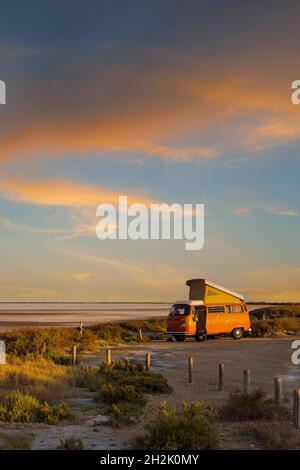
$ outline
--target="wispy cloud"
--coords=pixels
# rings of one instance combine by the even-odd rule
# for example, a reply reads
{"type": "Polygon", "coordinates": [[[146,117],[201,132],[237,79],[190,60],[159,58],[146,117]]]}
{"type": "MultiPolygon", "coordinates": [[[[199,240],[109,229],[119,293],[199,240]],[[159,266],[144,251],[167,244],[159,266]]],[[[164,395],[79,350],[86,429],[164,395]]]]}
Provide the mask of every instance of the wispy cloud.
{"type": "Polygon", "coordinates": [[[252,209],[247,207],[234,207],[233,209],[232,207],[232,212],[234,215],[241,216],[245,216],[249,215],[250,212],[251,214],[252,209]]]}
{"type": "Polygon", "coordinates": [[[195,147],[173,148],[164,145],[160,145],[150,144],[145,143],[143,144],[139,144],[139,148],[146,153],[157,156],[164,160],[170,160],[184,162],[202,160],[209,160],[217,158],[220,155],[220,151],[213,147],[195,147]]]}
{"type": "Polygon", "coordinates": [[[123,193],[121,188],[117,191],[91,184],[85,184],[70,180],[49,180],[31,181],[20,179],[14,179],[12,180],[6,179],[1,182],[0,193],[0,197],[19,202],[40,205],[45,205],[77,207],[87,206],[96,208],[101,203],[118,204],[120,194],[128,194],[128,201],[142,203],[148,206],[153,201],[145,195],[143,190],[128,191],[124,188],[123,193]]]}
{"type": "Polygon", "coordinates": [[[276,216],[289,217],[296,217],[300,216],[299,211],[292,209],[284,209],[276,207],[271,205],[266,204],[262,206],[263,209],[271,214],[276,216]]]}

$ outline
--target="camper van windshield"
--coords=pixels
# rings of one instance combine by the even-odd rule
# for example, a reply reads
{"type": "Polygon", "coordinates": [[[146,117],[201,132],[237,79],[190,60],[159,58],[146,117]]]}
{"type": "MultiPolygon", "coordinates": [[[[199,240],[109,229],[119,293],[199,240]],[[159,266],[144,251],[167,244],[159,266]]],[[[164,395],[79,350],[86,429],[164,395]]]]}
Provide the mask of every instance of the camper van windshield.
{"type": "Polygon", "coordinates": [[[190,306],[186,304],[174,304],[172,307],[171,311],[171,315],[189,315],[190,311],[190,306]]]}

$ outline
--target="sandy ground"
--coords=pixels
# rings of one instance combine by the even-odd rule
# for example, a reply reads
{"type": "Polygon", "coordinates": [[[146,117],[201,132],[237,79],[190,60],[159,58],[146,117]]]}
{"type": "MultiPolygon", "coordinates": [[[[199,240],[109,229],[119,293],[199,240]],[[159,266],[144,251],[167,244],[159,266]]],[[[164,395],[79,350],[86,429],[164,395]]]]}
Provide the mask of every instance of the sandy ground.
{"type": "MultiPolygon", "coordinates": [[[[91,415],[87,416],[82,424],[62,425],[58,426],[32,425],[10,425],[0,426],[0,432],[5,432],[18,430],[22,432],[32,432],[36,435],[33,445],[33,449],[53,449],[58,445],[60,440],[72,436],[80,437],[85,444],[85,448],[98,449],[121,449],[126,448],[131,440],[142,431],[144,423],[157,409],[162,400],[166,400],[171,405],[180,405],[182,400],[191,401],[200,401],[207,405],[218,407],[222,405],[231,391],[242,388],[243,380],[243,371],[246,367],[251,369],[251,388],[262,387],[273,396],[274,377],[280,375],[283,379],[285,400],[288,406],[292,407],[292,391],[296,388],[300,388],[300,366],[296,366],[291,363],[292,343],[296,336],[271,339],[246,339],[235,341],[229,338],[209,340],[203,343],[199,343],[189,340],[183,343],[163,342],[156,342],[113,348],[113,358],[127,358],[133,360],[144,361],[146,352],[151,352],[151,370],[162,373],[173,387],[173,393],[168,396],[161,395],[150,397],[145,413],[138,425],[126,427],[125,429],[113,429],[103,424],[95,422],[91,415]],[[218,392],[218,365],[221,361],[225,364],[225,386],[222,392],[218,392]],[[189,356],[193,356],[194,362],[193,384],[188,383],[188,370],[187,365],[189,356]]],[[[221,437],[221,448],[230,449],[251,449],[260,448],[260,444],[252,437],[243,430],[246,425],[235,423],[218,423],[217,427],[221,437]]],[[[91,364],[101,363],[105,356],[105,350],[101,350],[99,354],[80,357],[83,362],[91,364]]]]}
{"type": "MultiPolygon", "coordinates": [[[[170,310],[171,304],[159,303],[93,303],[0,303],[0,331],[8,330],[23,327],[38,326],[42,327],[57,326],[78,326],[81,321],[85,326],[100,323],[113,322],[132,319],[135,320],[146,320],[152,318],[166,316],[170,310]]],[[[260,307],[260,305],[249,305],[249,311],[260,307]]]]}

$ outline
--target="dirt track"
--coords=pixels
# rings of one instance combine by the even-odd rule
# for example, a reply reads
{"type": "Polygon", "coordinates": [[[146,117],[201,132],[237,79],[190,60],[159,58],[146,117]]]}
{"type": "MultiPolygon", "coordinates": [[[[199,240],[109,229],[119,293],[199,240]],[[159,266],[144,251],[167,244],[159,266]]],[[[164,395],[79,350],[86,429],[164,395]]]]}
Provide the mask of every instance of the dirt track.
{"type": "Polygon", "coordinates": [[[174,392],[169,398],[170,402],[177,403],[184,399],[191,400],[200,400],[207,404],[217,405],[223,402],[225,396],[231,391],[242,387],[243,379],[243,371],[246,367],[251,369],[251,387],[263,387],[268,392],[273,393],[274,377],[279,376],[283,377],[284,391],[287,396],[291,396],[292,390],[300,387],[300,366],[296,366],[291,363],[291,355],[293,351],[291,347],[292,342],[300,337],[292,336],[280,338],[260,339],[244,339],[237,342],[230,338],[208,340],[202,343],[198,343],[192,340],[188,340],[182,343],[172,342],[155,342],[147,344],[117,348],[113,352],[114,357],[126,357],[132,359],[144,360],[144,356],[147,351],[151,352],[152,370],[157,371],[166,376],[174,388],[174,392]],[[225,364],[225,383],[224,392],[218,392],[218,365],[221,361],[225,364]],[[192,384],[188,384],[188,356],[194,356],[194,375],[192,384]]]}

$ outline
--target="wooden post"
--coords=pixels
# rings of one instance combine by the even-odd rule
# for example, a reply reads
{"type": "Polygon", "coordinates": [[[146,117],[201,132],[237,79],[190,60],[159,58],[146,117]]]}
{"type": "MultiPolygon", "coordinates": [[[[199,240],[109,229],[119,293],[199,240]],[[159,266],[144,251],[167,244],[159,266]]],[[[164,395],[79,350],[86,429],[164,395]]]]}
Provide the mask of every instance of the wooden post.
{"type": "Polygon", "coordinates": [[[189,383],[192,383],[193,377],[193,357],[189,357],[188,361],[189,373],[188,379],[189,383]]]}
{"type": "Polygon", "coordinates": [[[274,387],[275,403],[278,407],[282,405],[283,393],[283,382],[281,377],[275,377],[274,382],[274,387]]]}
{"type": "Polygon", "coordinates": [[[81,320],[79,328],[80,332],[80,336],[84,335],[83,334],[83,323],[81,320]]]}
{"type": "Polygon", "coordinates": [[[72,349],[72,365],[74,365],[75,366],[77,362],[77,348],[75,344],[72,349]]]}
{"type": "Polygon", "coordinates": [[[244,393],[249,393],[250,385],[250,369],[245,369],[244,372],[244,393]]]}
{"type": "Polygon", "coordinates": [[[143,338],[142,331],[143,330],[139,329],[139,337],[140,341],[143,341],[143,338]]]}
{"type": "Polygon", "coordinates": [[[149,351],[146,355],[146,371],[150,371],[151,365],[151,354],[149,351]]]}
{"type": "Polygon", "coordinates": [[[294,390],[293,395],[293,415],[294,425],[298,430],[300,427],[300,389],[296,390],[294,390]]]}
{"type": "Polygon", "coordinates": [[[111,349],[107,348],[109,349],[106,349],[106,364],[109,365],[111,364],[111,349]]]}
{"type": "Polygon", "coordinates": [[[45,353],[46,351],[46,343],[44,340],[42,348],[42,353],[45,353]]]}
{"type": "Polygon", "coordinates": [[[224,382],[224,363],[220,363],[219,366],[219,391],[222,391],[223,390],[224,382]]]}

